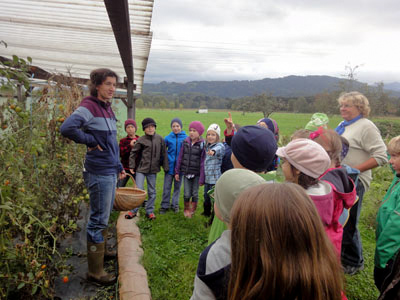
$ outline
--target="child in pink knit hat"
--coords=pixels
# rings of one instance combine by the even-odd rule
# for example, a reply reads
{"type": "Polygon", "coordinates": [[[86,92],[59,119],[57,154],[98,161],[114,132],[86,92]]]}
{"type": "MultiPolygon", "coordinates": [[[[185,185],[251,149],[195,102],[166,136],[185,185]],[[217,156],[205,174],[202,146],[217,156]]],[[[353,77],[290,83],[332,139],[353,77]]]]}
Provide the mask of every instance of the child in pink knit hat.
{"type": "Polygon", "coordinates": [[[205,153],[204,149],[205,141],[201,136],[204,132],[204,125],[199,121],[194,121],[189,124],[189,136],[183,142],[179,154],[175,169],[175,180],[178,181],[183,177],[184,187],[184,216],[190,219],[196,210],[198,202],[198,195],[199,185],[204,183],[204,167],[205,153]]]}

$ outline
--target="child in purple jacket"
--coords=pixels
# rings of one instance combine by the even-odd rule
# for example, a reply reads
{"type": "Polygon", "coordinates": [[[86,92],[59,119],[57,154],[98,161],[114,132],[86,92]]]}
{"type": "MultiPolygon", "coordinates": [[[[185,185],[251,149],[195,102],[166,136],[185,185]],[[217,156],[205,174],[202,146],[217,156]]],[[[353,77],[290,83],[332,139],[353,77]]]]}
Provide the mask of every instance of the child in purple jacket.
{"type": "Polygon", "coordinates": [[[204,183],[204,161],[205,157],[204,144],[205,144],[204,140],[201,136],[204,132],[204,125],[199,121],[192,121],[189,126],[189,136],[183,142],[179,153],[179,157],[175,169],[175,178],[178,182],[183,177],[184,187],[184,216],[190,219],[196,210],[198,201],[198,195],[199,185],[204,183]],[[193,202],[189,202],[191,198],[193,202]]]}

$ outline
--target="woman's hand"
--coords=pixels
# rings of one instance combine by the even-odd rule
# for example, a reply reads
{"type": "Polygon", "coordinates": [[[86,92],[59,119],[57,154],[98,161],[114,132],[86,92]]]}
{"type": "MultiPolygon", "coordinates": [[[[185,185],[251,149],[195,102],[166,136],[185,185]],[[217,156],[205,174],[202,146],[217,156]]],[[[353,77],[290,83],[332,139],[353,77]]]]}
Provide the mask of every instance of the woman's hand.
{"type": "Polygon", "coordinates": [[[130,172],[133,174],[131,175],[135,174],[135,173],[134,169],[130,169],[130,172]]]}
{"type": "Polygon", "coordinates": [[[179,174],[175,174],[175,180],[179,182],[180,181],[179,174]]]}
{"type": "Polygon", "coordinates": [[[99,146],[101,145],[98,145],[94,147],[88,147],[88,152],[98,149],[99,151],[103,151],[103,149],[99,146]]]}
{"type": "Polygon", "coordinates": [[[130,142],[130,146],[133,147],[134,147],[134,146],[136,142],[136,140],[133,140],[130,142]]]}

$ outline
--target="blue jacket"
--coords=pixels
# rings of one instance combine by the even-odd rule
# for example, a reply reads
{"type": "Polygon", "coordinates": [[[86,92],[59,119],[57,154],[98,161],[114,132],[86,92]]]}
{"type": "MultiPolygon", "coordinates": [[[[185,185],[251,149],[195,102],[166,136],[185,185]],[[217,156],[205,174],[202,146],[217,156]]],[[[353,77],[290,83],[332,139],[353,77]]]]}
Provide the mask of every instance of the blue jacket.
{"type": "Polygon", "coordinates": [[[98,144],[104,151],[96,149],[86,153],[84,167],[88,172],[100,175],[108,175],[120,173],[123,169],[122,165],[119,158],[119,146],[117,140],[116,118],[111,108],[111,104],[98,100],[96,97],[90,96],[83,99],[78,108],[65,120],[60,129],[62,135],[72,140],[77,143],[84,144],[88,147],[96,147],[98,144]]]}
{"type": "Polygon", "coordinates": [[[172,132],[168,135],[164,139],[168,154],[169,170],[168,174],[173,175],[175,174],[175,169],[179,154],[182,144],[183,140],[187,137],[186,133],[183,131],[179,132],[181,133],[176,134],[172,132]]]}
{"type": "Polygon", "coordinates": [[[224,157],[225,149],[224,145],[222,143],[218,142],[218,143],[211,144],[207,144],[206,148],[205,149],[206,156],[204,164],[205,182],[205,183],[210,184],[215,184],[221,175],[221,168],[223,157],[224,157]],[[214,150],[215,154],[213,156],[206,154],[210,150],[214,150]]]}

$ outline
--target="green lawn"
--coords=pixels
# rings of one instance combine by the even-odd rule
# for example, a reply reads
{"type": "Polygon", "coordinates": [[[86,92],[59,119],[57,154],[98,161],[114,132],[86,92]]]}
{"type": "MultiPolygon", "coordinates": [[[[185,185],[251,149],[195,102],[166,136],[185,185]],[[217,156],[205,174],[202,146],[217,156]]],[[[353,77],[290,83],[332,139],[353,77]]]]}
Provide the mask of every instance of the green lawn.
{"type": "MultiPolygon", "coordinates": [[[[138,223],[142,236],[144,255],[142,261],[148,273],[150,287],[153,299],[186,299],[190,298],[199,255],[206,245],[209,228],[205,226],[207,219],[201,216],[203,188],[200,188],[200,199],[199,210],[192,219],[184,219],[182,211],[178,214],[170,212],[164,215],[158,215],[162,194],[163,182],[163,171],[157,175],[157,190],[156,211],[157,219],[151,222],[142,218],[138,223]]],[[[383,167],[374,171],[374,180],[369,191],[365,197],[361,216],[360,227],[363,242],[365,262],[365,270],[354,276],[346,276],[346,292],[349,299],[371,300],[377,298],[378,294],[373,281],[373,262],[375,243],[374,222],[379,203],[392,179],[392,175],[388,167],[383,167]]],[[[194,120],[201,120],[206,127],[212,123],[219,123],[224,130],[223,120],[227,115],[227,111],[212,111],[207,114],[198,114],[193,110],[147,110],[137,110],[137,117],[139,128],[138,134],[143,135],[139,121],[146,117],[153,117],[157,122],[157,132],[165,137],[170,131],[170,120],[175,117],[181,117],[186,131],[189,123],[194,120]]],[[[295,130],[303,127],[309,121],[311,114],[275,113],[271,117],[277,121],[280,128],[281,135],[291,135],[295,130]]],[[[243,116],[241,112],[232,112],[233,121],[242,125],[254,124],[263,116],[259,113],[247,113],[243,116]]],[[[342,119],[338,116],[333,116],[329,125],[334,128],[342,119]]],[[[125,111],[121,110],[118,115],[120,120],[124,121],[125,111]]],[[[180,207],[183,208],[183,200],[181,191],[180,207]]]]}
{"type": "MultiPolygon", "coordinates": [[[[225,129],[224,118],[228,117],[228,110],[213,110],[206,114],[198,114],[195,109],[181,110],[169,110],[141,109],[136,111],[136,118],[138,125],[138,135],[142,135],[144,134],[141,127],[141,121],[147,117],[152,117],[157,123],[157,133],[165,137],[170,131],[170,122],[173,118],[178,117],[183,121],[183,130],[188,131],[189,122],[197,120],[201,121],[206,128],[212,123],[216,123],[220,125],[221,129],[225,129]]],[[[276,120],[280,129],[280,135],[291,135],[293,131],[304,127],[310,119],[312,114],[275,113],[273,113],[270,117],[276,120]]],[[[246,125],[255,125],[257,121],[263,117],[262,113],[247,113],[243,115],[241,112],[236,111],[232,111],[232,118],[234,122],[243,126],[246,125]]],[[[118,110],[117,117],[120,120],[119,125],[121,125],[119,132],[120,136],[124,135],[123,123],[126,119],[126,109],[121,101],[117,106],[118,110]]],[[[333,116],[330,120],[330,126],[334,128],[341,120],[340,116],[333,116]]]]}

